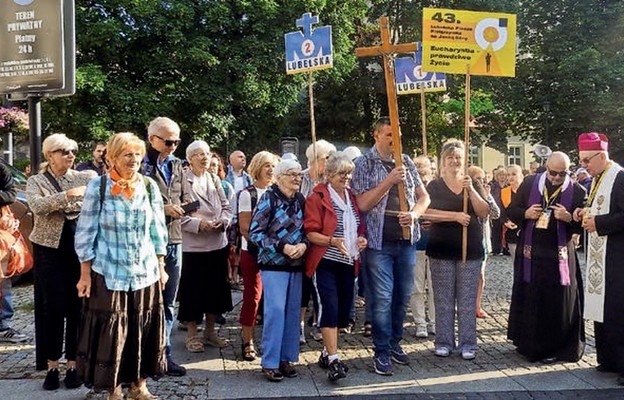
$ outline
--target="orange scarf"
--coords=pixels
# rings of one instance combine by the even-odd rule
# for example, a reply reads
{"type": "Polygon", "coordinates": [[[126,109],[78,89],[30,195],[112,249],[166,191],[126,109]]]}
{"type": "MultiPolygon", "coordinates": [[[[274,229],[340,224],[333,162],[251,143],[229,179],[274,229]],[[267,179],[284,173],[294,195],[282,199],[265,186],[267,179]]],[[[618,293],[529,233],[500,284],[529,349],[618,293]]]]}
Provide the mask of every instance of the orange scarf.
{"type": "Polygon", "coordinates": [[[113,185],[111,191],[111,195],[116,196],[122,194],[129,200],[133,197],[135,190],[135,185],[139,180],[139,174],[134,173],[131,179],[125,179],[120,176],[114,168],[110,170],[110,176],[113,182],[113,185]]]}

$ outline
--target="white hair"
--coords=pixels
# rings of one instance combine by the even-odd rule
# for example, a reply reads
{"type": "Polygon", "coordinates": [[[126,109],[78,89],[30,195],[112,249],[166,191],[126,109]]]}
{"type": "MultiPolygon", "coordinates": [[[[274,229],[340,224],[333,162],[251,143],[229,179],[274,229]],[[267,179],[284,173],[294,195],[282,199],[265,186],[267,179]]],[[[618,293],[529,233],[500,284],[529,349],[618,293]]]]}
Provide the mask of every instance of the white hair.
{"type": "MultiPolygon", "coordinates": [[[[316,158],[321,159],[326,158],[331,153],[337,151],[336,147],[332,144],[324,140],[317,140],[316,143],[316,158]]],[[[310,144],[306,150],[305,154],[308,161],[308,167],[314,160],[314,144],[310,144]]]]}
{"type": "Polygon", "coordinates": [[[359,148],[355,146],[350,146],[346,148],[341,152],[344,154],[352,161],[354,160],[362,154],[359,148]]]}
{"type": "MultiPolygon", "coordinates": [[[[56,133],[49,136],[43,141],[42,146],[42,152],[46,160],[49,160],[49,155],[53,152],[58,150],[73,149],[75,155],[78,148],[77,142],[72,139],[68,138],[64,133],[56,133]]],[[[40,165],[40,172],[44,172],[48,170],[50,164],[46,161],[40,165]]]]}
{"type": "Polygon", "coordinates": [[[276,178],[277,178],[290,172],[291,171],[295,170],[299,172],[302,170],[301,165],[297,161],[290,159],[292,160],[281,160],[276,166],[274,170],[274,174],[276,178]]]}
{"type": "Polygon", "coordinates": [[[164,132],[169,132],[173,133],[180,134],[180,128],[178,124],[170,118],[166,117],[157,117],[151,121],[148,127],[148,136],[152,136],[160,134],[164,132]]]}
{"type": "Polygon", "coordinates": [[[193,155],[200,150],[206,151],[205,152],[210,155],[210,148],[208,144],[204,141],[200,140],[195,140],[187,146],[186,151],[186,157],[189,162],[192,155],[193,157],[193,155]]]}

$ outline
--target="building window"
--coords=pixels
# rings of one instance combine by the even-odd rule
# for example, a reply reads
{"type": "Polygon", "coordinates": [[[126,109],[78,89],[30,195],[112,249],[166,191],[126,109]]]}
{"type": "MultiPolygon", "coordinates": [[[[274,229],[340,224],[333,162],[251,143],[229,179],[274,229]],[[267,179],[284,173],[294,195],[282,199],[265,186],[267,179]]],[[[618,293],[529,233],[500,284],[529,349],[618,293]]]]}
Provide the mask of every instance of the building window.
{"type": "Polygon", "coordinates": [[[517,165],[521,166],[521,157],[522,147],[520,146],[509,146],[508,159],[508,165],[517,165]]]}
{"type": "Polygon", "coordinates": [[[470,151],[468,157],[468,161],[469,165],[474,166],[478,166],[480,165],[479,152],[479,146],[471,145],[470,147],[470,151]]]}

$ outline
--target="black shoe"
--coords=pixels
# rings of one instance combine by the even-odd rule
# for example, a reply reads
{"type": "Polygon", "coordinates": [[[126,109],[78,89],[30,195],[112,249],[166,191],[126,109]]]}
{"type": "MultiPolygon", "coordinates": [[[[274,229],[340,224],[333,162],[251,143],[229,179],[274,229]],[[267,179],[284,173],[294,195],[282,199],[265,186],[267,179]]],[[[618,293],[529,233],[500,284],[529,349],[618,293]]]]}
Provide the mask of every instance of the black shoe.
{"type": "Polygon", "coordinates": [[[328,371],[328,379],[333,382],[346,377],[347,376],[348,368],[340,360],[336,359],[329,364],[328,371]]]}
{"type": "Polygon", "coordinates": [[[547,365],[555,363],[558,361],[557,358],[558,357],[548,357],[540,360],[542,364],[546,364],[547,365]]]}
{"type": "Polygon", "coordinates": [[[172,360],[168,360],[167,363],[167,375],[170,376],[179,377],[183,376],[187,374],[186,368],[177,364],[172,360]]]}
{"type": "Polygon", "coordinates": [[[298,373],[291,363],[285,361],[281,361],[279,366],[279,370],[283,376],[290,378],[298,377],[298,373]]]}
{"type": "Polygon", "coordinates": [[[611,373],[616,372],[618,371],[614,368],[609,367],[604,365],[605,364],[600,364],[595,367],[598,372],[602,372],[611,373]]]}
{"type": "Polygon", "coordinates": [[[273,382],[277,382],[282,381],[283,377],[282,373],[277,369],[272,369],[264,368],[263,366],[262,371],[263,374],[269,381],[273,382]]]}
{"type": "Polygon", "coordinates": [[[71,368],[66,371],[66,375],[64,379],[64,384],[67,389],[73,389],[78,388],[82,385],[82,381],[78,378],[78,374],[76,369],[75,368],[71,368]]]}
{"type": "Polygon", "coordinates": [[[220,325],[224,325],[226,322],[225,316],[222,314],[217,317],[216,316],[215,322],[220,325]]]}
{"type": "Polygon", "coordinates": [[[322,351],[319,357],[318,364],[320,368],[327,369],[329,366],[329,360],[328,355],[324,355],[322,351]]]}
{"type": "Polygon", "coordinates": [[[59,372],[57,368],[53,368],[53,369],[48,370],[46,377],[43,384],[43,389],[46,390],[55,390],[59,388],[60,386],[59,376],[59,372]]]}

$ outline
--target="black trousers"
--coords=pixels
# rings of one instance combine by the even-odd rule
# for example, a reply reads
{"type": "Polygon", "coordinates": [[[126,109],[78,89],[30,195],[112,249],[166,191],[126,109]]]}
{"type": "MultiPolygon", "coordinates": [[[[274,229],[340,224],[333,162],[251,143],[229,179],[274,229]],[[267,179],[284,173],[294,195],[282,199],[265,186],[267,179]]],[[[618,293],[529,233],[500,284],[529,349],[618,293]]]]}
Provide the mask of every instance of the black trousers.
{"type": "Polygon", "coordinates": [[[44,340],[37,342],[45,348],[40,350],[47,360],[55,361],[61,358],[63,350],[63,339],[65,339],[65,355],[67,360],[76,360],[76,348],[81,305],[76,286],[80,276],[80,264],[74,249],[74,222],[66,221],[64,225],[59,247],[57,249],[44,246],[33,243],[34,267],[36,284],[39,285],[43,302],[41,321],[41,326],[37,326],[36,335],[44,340]]]}

